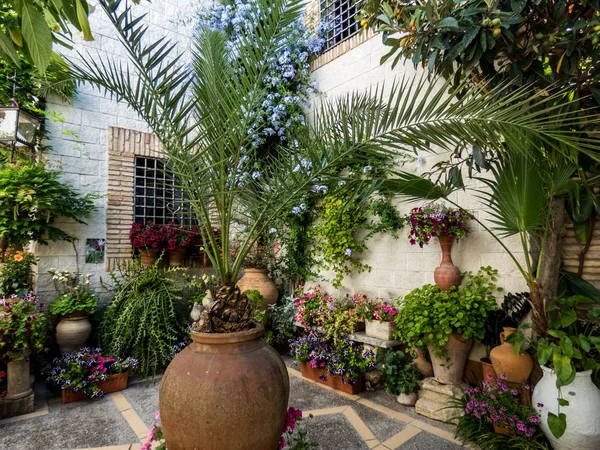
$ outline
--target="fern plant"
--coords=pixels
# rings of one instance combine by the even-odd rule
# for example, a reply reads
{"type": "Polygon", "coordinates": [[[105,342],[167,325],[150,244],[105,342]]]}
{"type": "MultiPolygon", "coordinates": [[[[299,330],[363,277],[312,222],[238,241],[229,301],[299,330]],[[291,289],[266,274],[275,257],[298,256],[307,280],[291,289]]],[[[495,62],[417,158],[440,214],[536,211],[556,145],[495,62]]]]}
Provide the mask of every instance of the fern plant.
{"type": "Polygon", "coordinates": [[[139,373],[141,377],[154,376],[165,368],[176,354],[177,345],[183,341],[186,332],[184,318],[179,314],[182,297],[181,291],[169,277],[177,272],[179,268],[170,268],[165,271],[160,270],[157,264],[145,269],[137,262],[130,262],[118,266],[117,270],[110,273],[112,288],[116,294],[107,307],[101,326],[100,341],[105,353],[123,357],[133,357],[139,361],[139,373]]]}

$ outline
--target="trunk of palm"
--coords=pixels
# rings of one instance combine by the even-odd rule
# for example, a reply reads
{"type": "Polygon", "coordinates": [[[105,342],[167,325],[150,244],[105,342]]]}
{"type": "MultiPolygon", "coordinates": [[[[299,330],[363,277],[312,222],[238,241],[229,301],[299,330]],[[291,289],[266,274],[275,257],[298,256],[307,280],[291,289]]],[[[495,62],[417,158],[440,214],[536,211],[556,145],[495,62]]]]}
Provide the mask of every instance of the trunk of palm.
{"type": "Polygon", "coordinates": [[[529,285],[532,308],[532,322],[538,337],[546,336],[548,329],[548,325],[546,315],[546,303],[547,305],[544,289],[539,279],[534,279],[528,283],[529,285]]]}
{"type": "Polygon", "coordinates": [[[224,283],[218,290],[215,295],[215,301],[210,310],[211,319],[213,332],[234,332],[246,330],[250,327],[252,312],[251,304],[245,294],[241,293],[238,287],[233,283],[224,283]]]}

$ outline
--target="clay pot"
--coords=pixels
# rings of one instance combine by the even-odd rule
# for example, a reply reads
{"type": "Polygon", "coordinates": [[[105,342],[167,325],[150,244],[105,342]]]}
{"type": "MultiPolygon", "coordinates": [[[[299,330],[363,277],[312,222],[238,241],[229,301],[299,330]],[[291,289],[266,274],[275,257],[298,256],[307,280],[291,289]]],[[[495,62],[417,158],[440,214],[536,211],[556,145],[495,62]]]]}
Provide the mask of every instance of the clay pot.
{"type": "Polygon", "coordinates": [[[442,290],[448,290],[454,286],[456,287],[460,285],[462,277],[460,269],[453,264],[451,256],[451,252],[455,237],[454,235],[442,235],[437,236],[442,250],[442,258],[440,266],[435,269],[434,276],[435,284],[442,290]]]}
{"type": "Polygon", "coordinates": [[[515,434],[514,430],[509,427],[505,425],[500,423],[494,422],[493,424],[494,432],[498,434],[506,435],[507,436],[511,436],[515,434]]]}
{"type": "Polygon", "coordinates": [[[416,392],[412,392],[414,393],[405,394],[401,394],[397,396],[397,402],[405,406],[414,406],[418,400],[418,396],[416,392]]]}
{"type": "Polygon", "coordinates": [[[559,411],[558,399],[558,390],[556,386],[557,376],[552,369],[542,366],[543,376],[534,389],[532,397],[532,403],[541,419],[540,427],[550,442],[553,449],[558,450],[595,450],[600,449],[600,391],[591,380],[592,370],[577,373],[572,383],[561,388],[562,397],[569,402],[569,406],[560,406],[560,413],[565,413],[567,425],[565,433],[558,439],[554,437],[547,424],[548,412],[558,415],[559,411]]]}
{"type": "Polygon", "coordinates": [[[433,369],[432,364],[427,357],[426,352],[419,348],[415,347],[413,350],[417,356],[413,360],[413,362],[423,376],[425,378],[433,376],[433,369]]]}
{"type": "Polygon", "coordinates": [[[279,292],[275,283],[269,278],[267,270],[251,268],[244,269],[244,276],[236,283],[242,293],[247,290],[258,290],[264,298],[265,302],[262,309],[266,309],[268,305],[274,304],[278,301],[279,292]]]}
{"type": "Polygon", "coordinates": [[[497,376],[493,366],[489,358],[481,358],[481,363],[483,375],[483,381],[489,382],[496,385],[497,380],[497,376]]]}
{"type": "Polygon", "coordinates": [[[209,333],[191,332],[193,343],[175,357],[166,370],[160,385],[159,400],[162,427],[169,450],[277,450],[285,421],[289,394],[289,382],[287,369],[278,353],[261,338],[263,331],[262,326],[256,324],[254,329],[233,333],[209,333]]]}
{"type": "Polygon", "coordinates": [[[56,338],[59,348],[62,353],[70,353],[78,350],[84,346],[92,331],[92,326],[88,319],[87,315],[83,314],[79,314],[68,317],[64,317],[59,323],[56,328],[56,338]]]}
{"type": "Polygon", "coordinates": [[[158,259],[160,252],[159,250],[139,249],[139,252],[141,260],[141,265],[144,267],[150,267],[154,265],[158,259]]]}
{"type": "Polygon", "coordinates": [[[186,250],[185,248],[178,248],[175,250],[169,250],[168,253],[169,265],[173,267],[179,267],[184,266],[184,262],[186,250]]]}
{"type": "Polygon", "coordinates": [[[11,361],[7,363],[7,393],[6,398],[9,400],[13,400],[25,397],[29,395],[33,392],[31,385],[30,372],[30,362],[27,357],[22,361],[11,361]]]}
{"type": "Polygon", "coordinates": [[[514,343],[505,342],[505,338],[517,330],[514,328],[508,327],[504,327],[504,332],[500,333],[501,345],[492,349],[490,353],[490,359],[495,372],[498,376],[503,373],[507,376],[506,381],[516,383],[523,383],[527,381],[533,369],[533,359],[529,354],[522,350],[516,355],[514,349],[514,343]]]}
{"type": "Polygon", "coordinates": [[[445,351],[445,357],[441,357],[436,356],[433,346],[429,345],[428,347],[434,374],[434,380],[442,384],[458,384],[462,382],[465,364],[470,350],[472,346],[473,342],[472,338],[465,340],[458,333],[454,332],[449,336],[449,340],[443,348],[445,351]]]}

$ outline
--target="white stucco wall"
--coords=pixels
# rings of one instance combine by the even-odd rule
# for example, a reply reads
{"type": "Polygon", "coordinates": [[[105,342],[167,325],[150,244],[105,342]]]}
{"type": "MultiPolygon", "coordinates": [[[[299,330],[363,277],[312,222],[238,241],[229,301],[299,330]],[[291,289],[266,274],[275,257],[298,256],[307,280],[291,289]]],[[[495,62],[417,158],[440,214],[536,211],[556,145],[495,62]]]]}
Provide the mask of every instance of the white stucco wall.
{"type": "MultiPolygon", "coordinates": [[[[389,235],[377,235],[367,242],[369,250],[360,260],[371,266],[372,271],[345,277],[343,283],[344,290],[352,293],[361,292],[391,300],[427,283],[433,283],[433,273],[442,258],[439,246],[436,239],[422,249],[408,242],[408,226],[399,232],[399,240],[389,235]]],[[[411,63],[399,64],[392,70],[390,61],[380,66],[380,58],[389,51],[382,43],[379,36],[375,36],[313,72],[313,76],[321,92],[330,98],[354,91],[362,91],[382,83],[388,88],[396,78],[418,74],[411,63]]],[[[524,281],[510,257],[492,237],[476,223],[472,222],[470,227],[472,231],[471,235],[454,246],[452,255],[454,263],[462,270],[476,271],[480,266],[491,266],[499,271],[499,284],[508,292],[521,292],[527,290],[524,281]]],[[[488,217],[485,206],[472,195],[461,191],[452,199],[471,212],[481,221],[488,217]]],[[[422,153],[423,161],[406,164],[403,169],[421,173],[445,156],[422,153]]],[[[518,238],[510,238],[502,241],[522,259],[518,238]]],[[[419,203],[397,202],[399,212],[406,213],[419,203]]],[[[328,281],[320,281],[321,286],[330,291],[334,290],[328,281]]],[[[325,278],[333,279],[330,273],[322,273],[325,278]]]]}
{"type": "MultiPolygon", "coordinates": [[[[115,126],[141,131],[149,131],[146,123],[124,104],[115,102],[101,92],[88,85],[80,85],[75,100],[70,105],[58,99],[48,98],[47,110],[58,112],[65,121],[59,122],[46,121],[52,151],[47,154],[48,166],[62,170],[62,178],[83,194],[90,193],[107,194],[107,171],[108,127],[115,126]]],[[[164,36],[180,42],[180,48],[183,52],[188,48],[191,26],[197,8],[209,0],[154,0],[150,3],[143,1],[133,6],[136,15],[147,13],[145,21],[150,27],[147,34],[148,42],[164,36]]],[[[77,243],[79,254],[80,269],[82,273],[91,273],[93,287],[100,291],[100,276],[105,280],[107,275],[104,264],[85,264],[85,241],[89,238],[106,238],[106,197],[97,200],[98,211],[83,225],[72,223],[61,223],[61,228],[79,239],[77,243]]],[[[98,52],[120,58],[125,55],[123,48],[116,38],[116,33],[103,10],[98,7],[88,16],[95,40],[86,43],[78,33],[74,37],[75,45],[72,52],[60,47],[55,47],[56,51],[69,55],[88,50],[92,56],[98,52]]],[[[38,293],[45,302],[53,297],[54,293],[47,271],[51,268],[75,270],[75,259],[72,245],[67,242],[56,242],[47,246],[35,245],[34,250],[40,259],[38,266],[38,293]]]]}

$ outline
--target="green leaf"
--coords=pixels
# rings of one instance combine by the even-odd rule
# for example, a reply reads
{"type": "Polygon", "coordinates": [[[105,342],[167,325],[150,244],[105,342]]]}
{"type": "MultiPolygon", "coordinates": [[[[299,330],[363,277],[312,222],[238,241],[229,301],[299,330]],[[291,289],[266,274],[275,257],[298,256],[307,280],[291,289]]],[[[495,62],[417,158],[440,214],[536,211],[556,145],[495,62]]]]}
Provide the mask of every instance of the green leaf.
{"type": "Polygon", "coordinates": [[[569,406],[569,402],[567,400],[560,398],[557,399],[560,406],[569,406]]]}
{"type": "Polygon", "coordinates": [[[459,24],[457,20],[455,18],[451,17],[446,17],[441,20],[435,24],[435,28],[459,28],[459,24]]]}
{"type": "Polygon", "coordinates": [[[77,15],[78,21],[81,27],[81,29],[84,35],[84,40],[89,41],[94,40],[89,24],[87,12],[82,2],[84,0],[76,0],[76,5],[77,15]]]}
{"type": "Polygon", "coordinates": [[[42,13],[32,3],[25,1],[22,5],[21,15],[22,21],[22,32],[25,42],[26,47],[33,63],[40,72],[44,73],[52,57],[52,33],[42,13]]]}
{"type": "Polygon", "coordinates": [[[574,370],[571,364],[571,360],[568,356],[555,352],[553,355],[553,365],[557,375],[557,387],[565,386],[569,380],[574,372],[574,370]]]}
{"type": "Polygon", "coordinates": [[[18,67],[20,67],[20,61],[17,53],[14,47],[13,41],[4,33],[0,33],[0,49],[1,53],[11,60],[18,67]]]}
{"type": "Polygon", "coordinates": [[[582,243],[586,243],[590,238],[592,233],[592,229],[593,221],[591,216],[586,221],[582,222],[573,222],[574,233],[576,238],[578,242],[582,243]]]}
{"type": "Polygon", "coordinates": [[[561,318],[561,325],[565,328],[577,321],[577,314],[575,309],[571,307],[571,309],[561,311],[560,320],[561,318]]]}
{"type": "Polygon", "coordinates": [[[547,423],[553,435],[558,439],[564,435],[567,426],[566,421],[566,416],[564,413],[560,413],[557,417],[554,413],[550,412],[549,411],[548,416],[547,423]]]}

